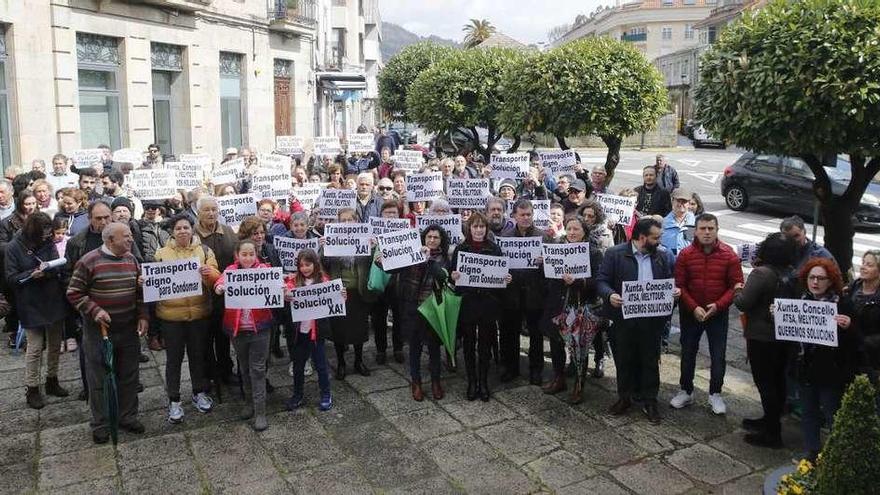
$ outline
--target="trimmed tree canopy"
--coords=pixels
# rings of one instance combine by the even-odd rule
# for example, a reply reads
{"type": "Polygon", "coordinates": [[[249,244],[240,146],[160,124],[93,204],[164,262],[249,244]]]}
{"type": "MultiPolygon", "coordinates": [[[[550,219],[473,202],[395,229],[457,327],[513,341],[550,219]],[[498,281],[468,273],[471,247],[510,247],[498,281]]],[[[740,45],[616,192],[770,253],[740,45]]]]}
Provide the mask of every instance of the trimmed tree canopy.
{"type": "Polygon", "coordinates": [[[394,116],[398,116],[404,121],[408,120],[406,99],[410,86],[419,74],[436,62],[448,56],[455,49],[430,42],[421,42],[406,47],[388,61],[378,76],[380,105],[394,116]]]}

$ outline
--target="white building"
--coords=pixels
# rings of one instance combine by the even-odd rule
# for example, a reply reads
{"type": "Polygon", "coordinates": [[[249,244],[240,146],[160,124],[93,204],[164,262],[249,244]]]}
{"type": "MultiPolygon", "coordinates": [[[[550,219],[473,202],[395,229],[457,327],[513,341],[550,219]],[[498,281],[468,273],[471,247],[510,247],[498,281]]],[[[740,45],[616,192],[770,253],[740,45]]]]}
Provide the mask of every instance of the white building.
{"type": "Polygon", "coordinates": [[[114,149],[129,147],[141,149],[154,142],[160,145],[164,154],[206,153],[219,157],[225,147],[251,146],[261,150],[273,150],[275,135],[311,135],[349,130],[351,123],[373,125],[372,99],[375,95],[375,73],[382,62],[377,45],[381,38],[377,2],[368,0],[52,0],[19,0],[0,2],[0,165],[5,167],[105,143],[114,149]],[[350,87],[327,87],[347,78],[361,82],[350,87]],[[346,127],[328,125],[339,120],[339,110],[344,110],[346,127]],[[336,33],[337,25],[344,35],[334,39],[322,33],[336,33]],[[328,64],[333,53],[339,54],[340,65],[328,64]]]}

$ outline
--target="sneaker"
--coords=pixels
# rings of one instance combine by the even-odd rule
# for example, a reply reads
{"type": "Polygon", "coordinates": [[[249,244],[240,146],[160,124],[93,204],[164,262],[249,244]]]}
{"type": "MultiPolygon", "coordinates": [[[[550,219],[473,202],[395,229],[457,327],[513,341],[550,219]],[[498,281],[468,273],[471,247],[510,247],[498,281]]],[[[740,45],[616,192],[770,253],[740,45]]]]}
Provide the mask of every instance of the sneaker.
{"type": "Polygon", "coordinates": [[[690,394],[683,390],[680,390],[677,395],[673,397],[670,401],[670,406],[676,409],[680,409],[693,403],[693,394],[690,394]]]}
{"type": "Polygon", "coordinates": [[[311,376],[314,372],[311,362],[312,361],[306,361],[304,368],[304,376],[311,376]]]}
{"type": "Polygon", "coordinates": [[[332,407],[332,398],[330,394],[325,394],[327,395],[322,395],[319,405],[319,411],[329,411],[332,407]]]}
{"type": "Polygon", "coordinates": [[[199,412],[206,413],[210,412],[213,407],[213,401],[205,392],[201,392],[192,396],[192,402],[199,412]]]}
{"type": "Polygon", "coordinates": [[[168,421],[173,424],[178,424],[182,422],[184,417],[184,411],[182,407],[181,402],[170,402],[168,412],[168,421]]]}
{"type": "Polygon", "coordinates": [[[726,406],[720,393],[716,393],[714,394],[710,394],[708,400],[714,414],[718,415],[722,415],[726,414],[726,406]]]}
{"type": "Polygon", "coordinates": [[[77,350],[78,347],[76,339],[72,338],[67,338],[66,343],[67,351],[70,352],[77,350]]]}
{"type": "Polygon", "coordinates": [[[293,377],[294,375],[294,366],[292,361],[289,365],[288,370],[288,372],[289,376],[293,377]]]}

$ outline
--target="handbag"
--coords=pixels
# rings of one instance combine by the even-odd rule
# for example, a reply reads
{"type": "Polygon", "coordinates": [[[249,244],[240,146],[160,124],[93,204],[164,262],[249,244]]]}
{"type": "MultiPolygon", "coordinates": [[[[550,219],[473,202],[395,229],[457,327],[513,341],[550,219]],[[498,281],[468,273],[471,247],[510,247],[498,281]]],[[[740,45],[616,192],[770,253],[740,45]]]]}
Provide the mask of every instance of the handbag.
{"type": "Polygon", "coordinates": [[[376,263],[372,263],[369,274],[367,286],[367,290],[379,293],[384,293],[391,279],[391,275],[386,272],[380,267],[376,263]]]}

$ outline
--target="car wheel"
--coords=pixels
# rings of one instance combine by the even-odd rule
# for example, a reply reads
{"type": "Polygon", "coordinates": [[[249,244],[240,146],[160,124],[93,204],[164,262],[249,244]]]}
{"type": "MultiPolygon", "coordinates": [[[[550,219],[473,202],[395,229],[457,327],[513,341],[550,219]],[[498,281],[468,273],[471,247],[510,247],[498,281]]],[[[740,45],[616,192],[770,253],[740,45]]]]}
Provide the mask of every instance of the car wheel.
{"type": "Polygon", "coordinates": [[[725,202],[729,209],[736,211],[742,211],[746,209],[748,202],[747,192],[740,186],[731,186],[725,194],[725,202]]]}
{"type": "Polygon", "coordinates": [[[702,144],[701,142],[697,140],[693,140],[693,142],[692,144],[694,148],[700,148],[702,144]]]}

